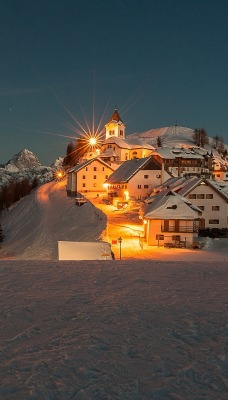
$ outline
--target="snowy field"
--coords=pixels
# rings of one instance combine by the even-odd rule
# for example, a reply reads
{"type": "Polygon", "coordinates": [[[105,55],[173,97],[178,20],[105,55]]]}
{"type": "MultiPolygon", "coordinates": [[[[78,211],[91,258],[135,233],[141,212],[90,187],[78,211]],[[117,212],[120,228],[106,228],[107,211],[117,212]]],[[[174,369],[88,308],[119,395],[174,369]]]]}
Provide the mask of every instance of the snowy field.
{"type": "Polygon", "coordinates": [[[71,261],[60,262],[0,260],[1,289],[1,315],[0,334],[1,356],[1,377],[0,400],[100,400],[104,399],[129,400],[157,399],[162,400],[227,400],[228,383],[227,378],[228,361],[227,354],[227,264],[209,263],[158,262],[146,260],[118,261],[71,261]]]}
{"type": "Polygon", "coordinates": [[[138,229],[132,216],[131,234],[128,234],[123,224],[123,215],[119,212],[112,220],[104,215],[105,207],[96,208],[89,202],[80,207],[75,206],[73,199],[66,198],[64,183],[59,184],[51,182],[28,196],[1,218],[6,238],[0,245],[0,296],[1,300],[0,319],[0,367],[1,371],[0,400],[145,400],[149,399],[164,400],[227,400],[228,385],[227,374],[228,367],[227,346],[228,323],[227,318],[227,292],[228,270],[227,241],[207,241],[205,249],[196,251],[184,249],[141,248],[133,230],[138,229]],[[91,241],[111,237],[112,232],[123,235],[123,261],[118,260],[118,246],[114,248],[117,260],[109,261],[57,261],[57,240],[91,241]]]}

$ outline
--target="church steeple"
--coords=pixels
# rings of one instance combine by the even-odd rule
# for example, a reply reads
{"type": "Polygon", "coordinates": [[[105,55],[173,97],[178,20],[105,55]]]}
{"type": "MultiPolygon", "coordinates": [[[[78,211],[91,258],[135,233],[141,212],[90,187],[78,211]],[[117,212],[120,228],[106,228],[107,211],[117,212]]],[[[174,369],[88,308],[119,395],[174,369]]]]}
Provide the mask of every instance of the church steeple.
{"type": "Polygon", "coordinates": [[[115,110],[111,117],[109,121],[105,126],[106,132],[106,139],[107,139],[114,136],[117,137],[121,137],[119,138],[125,139],[125,125],[124,125],[120,116],[116,108],[115,110]]]}

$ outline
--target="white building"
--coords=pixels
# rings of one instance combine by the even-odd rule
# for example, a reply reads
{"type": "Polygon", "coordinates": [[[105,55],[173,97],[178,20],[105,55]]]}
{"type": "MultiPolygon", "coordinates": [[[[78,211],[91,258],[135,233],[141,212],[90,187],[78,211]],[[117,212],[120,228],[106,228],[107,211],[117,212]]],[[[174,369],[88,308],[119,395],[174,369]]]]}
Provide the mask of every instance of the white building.
{"type": "Polygon", "coordinates": [[[99,158],[93,158],[95,159],[90,159],[82,163],[77,165],[73,168],[68,171],[67,176],[67,196],[76,196],[77,193],[90,192],[102,192],[106,193],[106,189],[104,186],[105,182],[114,171],[112,167],[99,158]]]}
{"type": "Polygon", "coordinates": [[[160,245],[172,247],[191,247],[198,237],[199,219],[201,212],[201,210],[193,205],[177,193],[170,190],[164,194],[161,192],[157,195],[153,202],[146,206],[144,216],[145,238],[148,245],[160,245]]]}

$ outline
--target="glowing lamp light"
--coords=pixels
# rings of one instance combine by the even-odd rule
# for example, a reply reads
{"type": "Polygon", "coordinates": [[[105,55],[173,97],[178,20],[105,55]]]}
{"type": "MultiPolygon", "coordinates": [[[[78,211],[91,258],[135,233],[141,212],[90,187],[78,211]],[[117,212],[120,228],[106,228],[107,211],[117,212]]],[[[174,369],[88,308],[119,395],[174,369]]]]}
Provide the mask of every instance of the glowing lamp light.
{"type": "Polygon", "coordinates": [[[125,199],[125,200],[129,200],[129,192],[128,191],[124,191],[125,199]]]}
{"type": "Polygon", "coordinates": [[[103,186],[106,190],[108,189],[109,185],[108,183],[104,183],[103,186]]]}
{"type": "Polygon", "coordinates": [[[63,176],[62,172],[58,172],[57,175],[58,178],[61,178],[63,176]]]}
{"type": "Polygon", "coordinates": [[[147,220],[144,219],[143,221],[145,225],[147,224],[147,220]]]}
{"type": "Polygon", "coordinates": [[[89,143],[91,146],[95,146],[97,142],[97,141],[95,137],[91,137],[89,140],[89,143]]]}

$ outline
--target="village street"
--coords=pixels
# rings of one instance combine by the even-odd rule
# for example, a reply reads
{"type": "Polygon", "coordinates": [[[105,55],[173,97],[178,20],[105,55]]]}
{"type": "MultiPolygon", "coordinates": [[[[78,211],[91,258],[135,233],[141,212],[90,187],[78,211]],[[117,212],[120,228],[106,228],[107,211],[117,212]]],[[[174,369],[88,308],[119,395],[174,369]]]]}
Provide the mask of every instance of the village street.
{"type": "Polygon", "coordinates": [[[176,261],[219,261],[223,262],[228,260],[227,239],[218,239],[220,240],[207,239],[204,247],[200,249],[165,248],[161,246],[148,246],[143,239],[143,231],[144,229],[142,220],[140,220],[137,212],[126,210],[119,210],[111,204],[107,204],[103,201],[103,197],[99,194],[88,192],[85,196],[92,204],[103,212],[107,217],[107,225],[103,239],[110,243],[116,259],[141,259],[162,260],[167,261],[171,260],[176,261]],[[122,240],[120,245],[118,240],[120,237],[122,240]]]}

